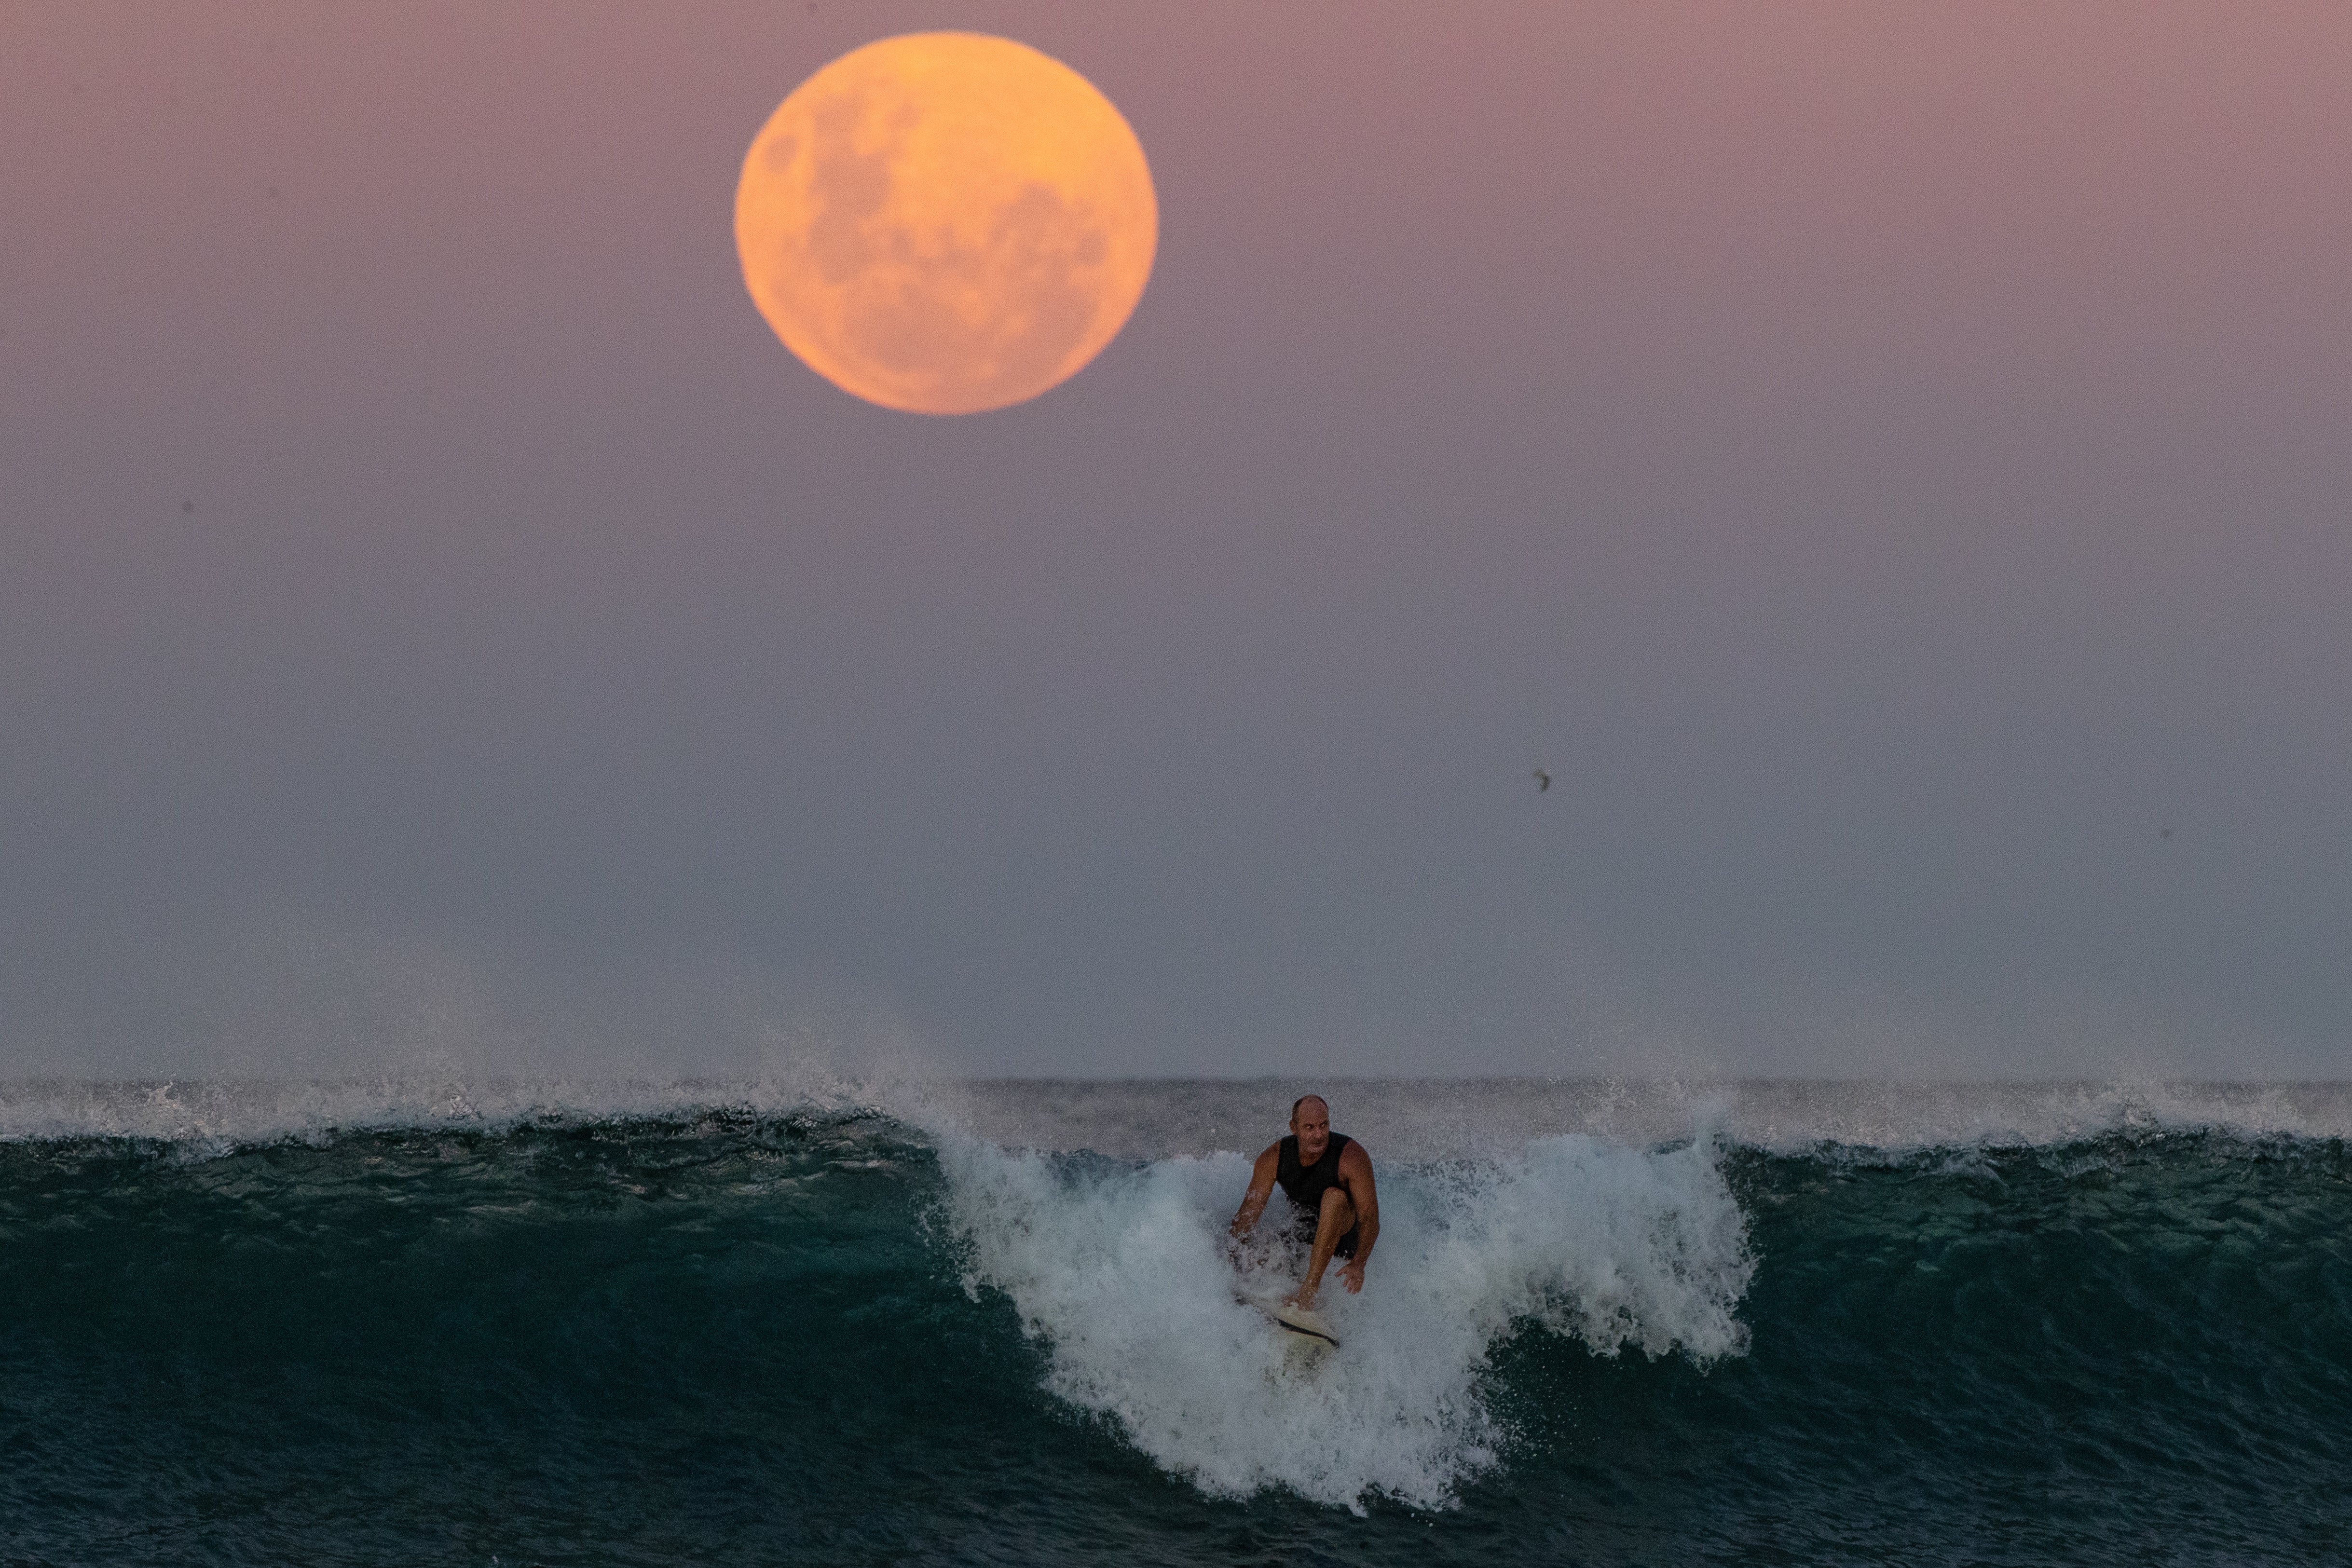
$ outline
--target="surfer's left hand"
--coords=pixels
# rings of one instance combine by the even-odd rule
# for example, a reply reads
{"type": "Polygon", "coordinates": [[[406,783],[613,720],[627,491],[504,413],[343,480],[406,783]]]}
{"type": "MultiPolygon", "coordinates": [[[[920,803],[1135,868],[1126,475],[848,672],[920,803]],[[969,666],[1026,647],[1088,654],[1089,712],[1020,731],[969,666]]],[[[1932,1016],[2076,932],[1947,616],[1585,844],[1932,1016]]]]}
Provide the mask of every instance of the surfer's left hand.
{"type": "Polygon", "coordinates": [[[1340,1277],[1349,1293],[1360,1293],[1363,1285],[1363,1262],[1350,1260],[1340,1270],[1340,1277]]]}

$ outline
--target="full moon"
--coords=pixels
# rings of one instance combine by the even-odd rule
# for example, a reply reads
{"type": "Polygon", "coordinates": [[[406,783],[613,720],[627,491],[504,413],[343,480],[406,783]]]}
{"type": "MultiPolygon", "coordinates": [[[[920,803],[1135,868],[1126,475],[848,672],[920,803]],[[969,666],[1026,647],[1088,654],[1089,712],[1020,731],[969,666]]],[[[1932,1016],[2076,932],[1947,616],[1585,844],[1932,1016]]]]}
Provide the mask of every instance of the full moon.
{"type": "Polygon", "coordinates": [[[817,373],[855,395],[890,408],[942,415],[994,410],[1034,397],[1077,373],[1120,330],[1144,290],[1156,249],[1158,204],[1139,141],[1117,109],[1076,71],[1025,46],[995,37],[950,32],[898,36],[865,46],[824,67],[784,99],[750,146],[737,189],[734,228],[746,285],[759,311],[787,347],[817,373]]]}

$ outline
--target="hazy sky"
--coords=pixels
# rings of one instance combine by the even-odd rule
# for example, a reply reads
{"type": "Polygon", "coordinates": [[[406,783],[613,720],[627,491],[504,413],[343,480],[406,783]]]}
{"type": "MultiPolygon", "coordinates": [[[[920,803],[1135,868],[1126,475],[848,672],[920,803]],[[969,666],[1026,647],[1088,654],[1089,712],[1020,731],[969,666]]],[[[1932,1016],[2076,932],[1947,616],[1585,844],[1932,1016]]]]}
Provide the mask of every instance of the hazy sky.
{"type": "Polygon", "coordinates": [[[0,15],[0,1072],[491,1067],[733,1071],[847,1041],[980,1072],[1524,1071],[2343,1074],[2352,1045],[2352,6],[2314,4],[1681,4],[110,5],[77,0],[0,15]],[[750,305],[731,247],[732,184],[751,133],[807,73],[875,37],[941,26],[1005,34],[1070,63],[1120,106],[1152,161],[1163,225],[1154,279],[1129,327],[1088,371],[1030,405],[957,420],[855,402],[798,365],[750,305]]]}

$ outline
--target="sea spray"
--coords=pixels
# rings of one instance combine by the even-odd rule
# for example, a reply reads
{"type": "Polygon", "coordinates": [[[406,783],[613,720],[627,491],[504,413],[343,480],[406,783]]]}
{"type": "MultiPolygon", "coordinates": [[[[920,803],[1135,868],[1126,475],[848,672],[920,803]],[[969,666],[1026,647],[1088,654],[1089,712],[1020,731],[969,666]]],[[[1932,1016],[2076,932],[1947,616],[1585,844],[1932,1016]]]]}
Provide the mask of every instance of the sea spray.
{"type": "MultiPolygon", "coordinates": [[[[1047,1385],[1057,1397],[1106,1419],[1156,1463],[1215,1496],[1242,1497],[1270,1487],[1358,1510],[1374,1494],[1427,1510],[1450,1506],[1465,1481],[1495,1465],[1510,1435],[1491,1408],[1484,1384],[1493,1351],[1514,1333],[1530,1329],[1571,1335],[1593,1352],[1683,1353],[1702,1364],[1742,1350],[1746,1331],[1734,1315],[1753,1268],[1742,1216],[1708,1145],[1642,1152],[1576,1134],[1544,1138],[1493,1159],[1386,1166],[1381,1179],[1382,1228],[1363,1293],[1350,1296],[1332,1273],[1318,1301],[1346,1345],[1307,1374],[1285,1364],[1285,1344],[1256,1304],[1297,1281],[1297,1249],[1258,1247],[1228,1262],[1225,1227],[1249,1176],[1249,1162],[1234,1153],[1137,1164],[1011,1150],[950,1131],[937,1134],[949,1226],[962,1247],[966,1290],[1002,1291],[1048,1354],[1047,1385]]],[[[1279,1225],[1278,1202],[1262,1229],[1279,1225]]]]}

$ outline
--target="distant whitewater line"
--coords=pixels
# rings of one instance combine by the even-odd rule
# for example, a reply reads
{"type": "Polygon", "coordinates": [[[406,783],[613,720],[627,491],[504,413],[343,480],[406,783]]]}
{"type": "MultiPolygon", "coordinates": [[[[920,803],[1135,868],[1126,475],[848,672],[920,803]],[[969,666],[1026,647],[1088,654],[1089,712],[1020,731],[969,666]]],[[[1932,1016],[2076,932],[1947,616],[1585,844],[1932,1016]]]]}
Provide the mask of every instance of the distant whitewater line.
{"type": "Polygon", "coordinates": [[[1311,1088],[1331,1096],[1336,1123],[1384,1155],[1422,1159],[1455,1157],[1569,1133],[1650,1146],[1701,1138],[1766,1152],[2031,1147],[2069,1144],[2117,1132],[2211,1132],[2251,1137],[2337,1139],[2352,1136],[2352,1082],[1928,1082],[1789,1080],[1538,1079],[991,1080],[856,1079],[814,1071],[749,1080],[394,1075],[311,1079],[0,1080],[0,1142],[123,1138],[228,1148],[357,1131],[460,1128],[482,1131],[634,1120],[673,1122],[715,1113],[760,1117],[876,1112],[919,1130],[965,1133],[999,1145],[1150,1159],[1256,1150],[1278,1134],[1289,1099],[1311,1088]]]}

